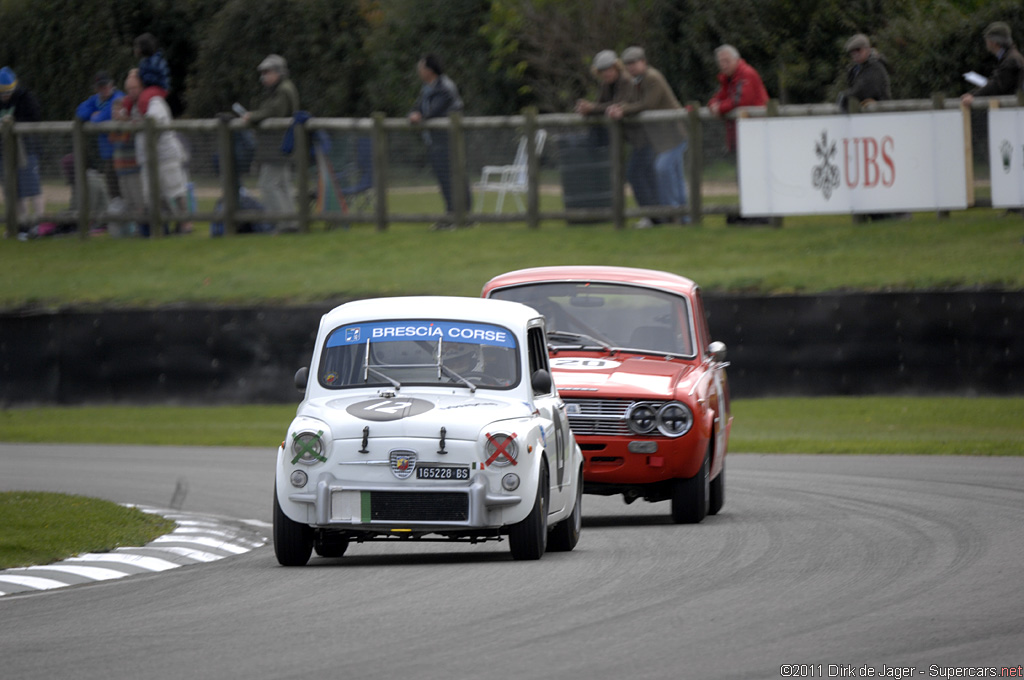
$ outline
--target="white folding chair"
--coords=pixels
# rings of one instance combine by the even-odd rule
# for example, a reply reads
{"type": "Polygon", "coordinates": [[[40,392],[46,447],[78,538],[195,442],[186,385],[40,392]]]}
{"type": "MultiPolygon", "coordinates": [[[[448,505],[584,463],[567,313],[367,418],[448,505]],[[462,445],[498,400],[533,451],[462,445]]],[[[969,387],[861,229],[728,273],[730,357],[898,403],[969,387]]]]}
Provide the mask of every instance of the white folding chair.
{"type": "MultiPolygon", "coordinates": [[[[473,186],[481,192],[481,212],[486,201],[486,193],[491,192],[497,192],[497,199],[495,214],[501,214],[506,194],[511,194],[521,212],[526,210],[520,197],[527,192],[528,184],[527,149],[527,138],[523,135],[519,141],[516,155],[512,165],[493,166],[489,165],[482,168],[480,181],[473,186]]],[[[535,134],[536,154],[541,155],[546,139],[546,130],[538,129],[535,134]]]]}

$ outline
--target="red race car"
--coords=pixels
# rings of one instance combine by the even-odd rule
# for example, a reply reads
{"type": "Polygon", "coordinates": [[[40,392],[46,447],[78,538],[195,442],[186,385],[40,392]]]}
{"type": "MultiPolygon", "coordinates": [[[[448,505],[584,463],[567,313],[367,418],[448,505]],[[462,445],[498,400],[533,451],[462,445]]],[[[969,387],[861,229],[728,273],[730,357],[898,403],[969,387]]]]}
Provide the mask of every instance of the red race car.
{"type": "Polygon", "coordinates": [[[711,341],[699,287],[689,279],[665,272],[612,266],[560,266],[525,269],[496,276],[483,288],[483,296],[520,302],[533,307],[546,317],[550,363],[556,385],[566,406],[569,422],[584,455],[584,492],[602,495],[622,494],[627,504],[641,497],[650,502],[671,500],[671,516],[676,523],[696,523],[718,512],[724,504],[726,454],[731,423],[724,343],[711,341]]]}

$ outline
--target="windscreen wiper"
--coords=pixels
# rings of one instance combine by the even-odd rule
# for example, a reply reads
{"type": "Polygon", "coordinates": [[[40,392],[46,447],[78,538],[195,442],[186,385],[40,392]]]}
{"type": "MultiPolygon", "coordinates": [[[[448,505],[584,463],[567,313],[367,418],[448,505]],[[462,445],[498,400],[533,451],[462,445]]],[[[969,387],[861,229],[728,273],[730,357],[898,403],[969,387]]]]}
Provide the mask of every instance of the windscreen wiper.
{"type": "Polygon", "coordinates": [[[571,341],[577,341],[581,348],[590,345],[597,346],[605,351],[612,352],[611,346],[589,335],[558,330],[549,330],[547,334],[548,339],[561,339],[571,341]]]}
{"type": "Polygon", "coordinates": [[[368,378],[370,373],[391,383],[393,387],[398,391],[401,387],[401,383],[397,380],[371,366],[369,362],[370,358],[370,340],[367,338],[364,360],[363,383],[368,382],[368,378]]]}
{"type": "Polygon", "coordinates": [[[438,369],[450,377],[459,381],[468,387],[473,392],[475,392],[477,386],[469,380],[465,378],[443,364],[439,364],[438,369]]]}

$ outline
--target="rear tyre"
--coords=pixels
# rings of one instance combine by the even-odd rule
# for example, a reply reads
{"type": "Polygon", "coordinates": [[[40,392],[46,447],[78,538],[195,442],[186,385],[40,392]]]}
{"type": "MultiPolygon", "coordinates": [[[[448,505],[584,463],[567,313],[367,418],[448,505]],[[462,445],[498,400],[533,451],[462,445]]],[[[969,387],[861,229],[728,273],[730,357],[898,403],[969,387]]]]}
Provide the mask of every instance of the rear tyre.
{"type": "Polygon", "coordinates": [[[345,554],[349,545],[349,537],[335,532],[321,530],[316,532],[314,540],[313,547],[317,555],[327,558],[340,558],[345,554]]]}
{"type": "Polygon", "coordinates": [[[273,530],[275,554],[279,563],[283,566],[301,566],[306,565],[311,555],[314,541],[314,530],[307,525],[296,522],[286,516],[280,506],[275,487],[274,500],[274,511],[273,530]]]}
{"type": "Polygon", "coordinates": [[[540,471],[536,500],[530,513],[526,518],[510,527],[509,533],[510,551],[514,560],[539,560],[546,550],[548,533],[547,524],[547,516],[549,489],[547,465],[546,460],[541,460],[540,471]]]}
{"type": "Polygon", "coordinates": [[[677,479],[672,482],[671,512],[673,521],[678,524],[691,524],[701,522],[708,513],[710,492],[709,483],[710,451],[710,445],[698,473],[690,479],[677,479]]]}
{"type": "Polygon", "coordinates": [[[572,551],[577,544],[581,533],[582,523],[582,469],[578,476],[577,489],[574,506],[570,516],[555,525],[550,534],[548,549],[552,551],[572,551]]]}
{"type": "Polygon", "coordinates": [[[708,512],[709,515],[715,515],[720,511],[724,504],[725,496],[725,461],[723,458],[722,467],[718,476],[710,482],[710,498],[708,512]]]}

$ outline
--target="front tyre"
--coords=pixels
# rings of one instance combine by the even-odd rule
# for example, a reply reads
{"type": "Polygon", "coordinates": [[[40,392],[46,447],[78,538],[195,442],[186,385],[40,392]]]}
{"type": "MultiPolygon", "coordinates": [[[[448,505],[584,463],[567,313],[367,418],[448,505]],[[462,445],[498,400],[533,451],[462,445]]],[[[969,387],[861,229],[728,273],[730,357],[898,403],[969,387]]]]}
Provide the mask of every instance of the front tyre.
{"type": "Polygon", "coordinates": [[[725,461],[723,458],[722,467],[718,476],[710,482],[710,497],[708,515],[715,515],[720,511],[724,504],[725,496],[725,461]]]}
{"type": "Polygon", "coordinates": [[[548,549],[552,551],[572,551],[577,544],[581,533],[582,523],[582,468],[578,475],[576,496],[574,506],[570,516],[555,525],[550,534],[548,549]]]}
{"type": "Polygon", "coordinates": [[[348,536],[335,532],[320,530],[315,532],[313,547],[318,556],[328,558],[340,558],[345,554],[349,546],[350,540],[348,536]]]}
{"type": "Polygon", "coordinates": [[[511,526],[509,532],[510,551],[514,560],[539,560],[546,550],[548,533],[547,524],[547,516],[549,492],[548,473],[546,460],[541,460],[537,495],[534,505],[529,515],[521,521],[511,526]]]}
{"type": "Polygon", "coordinates": [[[306,565],[311,555],[314,541],[314,530],[307,525],[296,522],[286,516],[280,506],[276,489],[275,487],[274,500],[273,533],[275,554],[279,563],[283,566],[301,566],[306,565]]]}
{"type": "Polygon", "coordinates": [[[708,515],[710,492],[709,474],[710,464],[710,444],[698,473],[690,479],[677,479],[672,482],[671,512],[673,521],[678,524],[692,524],[701,522],[708,515]]]}

